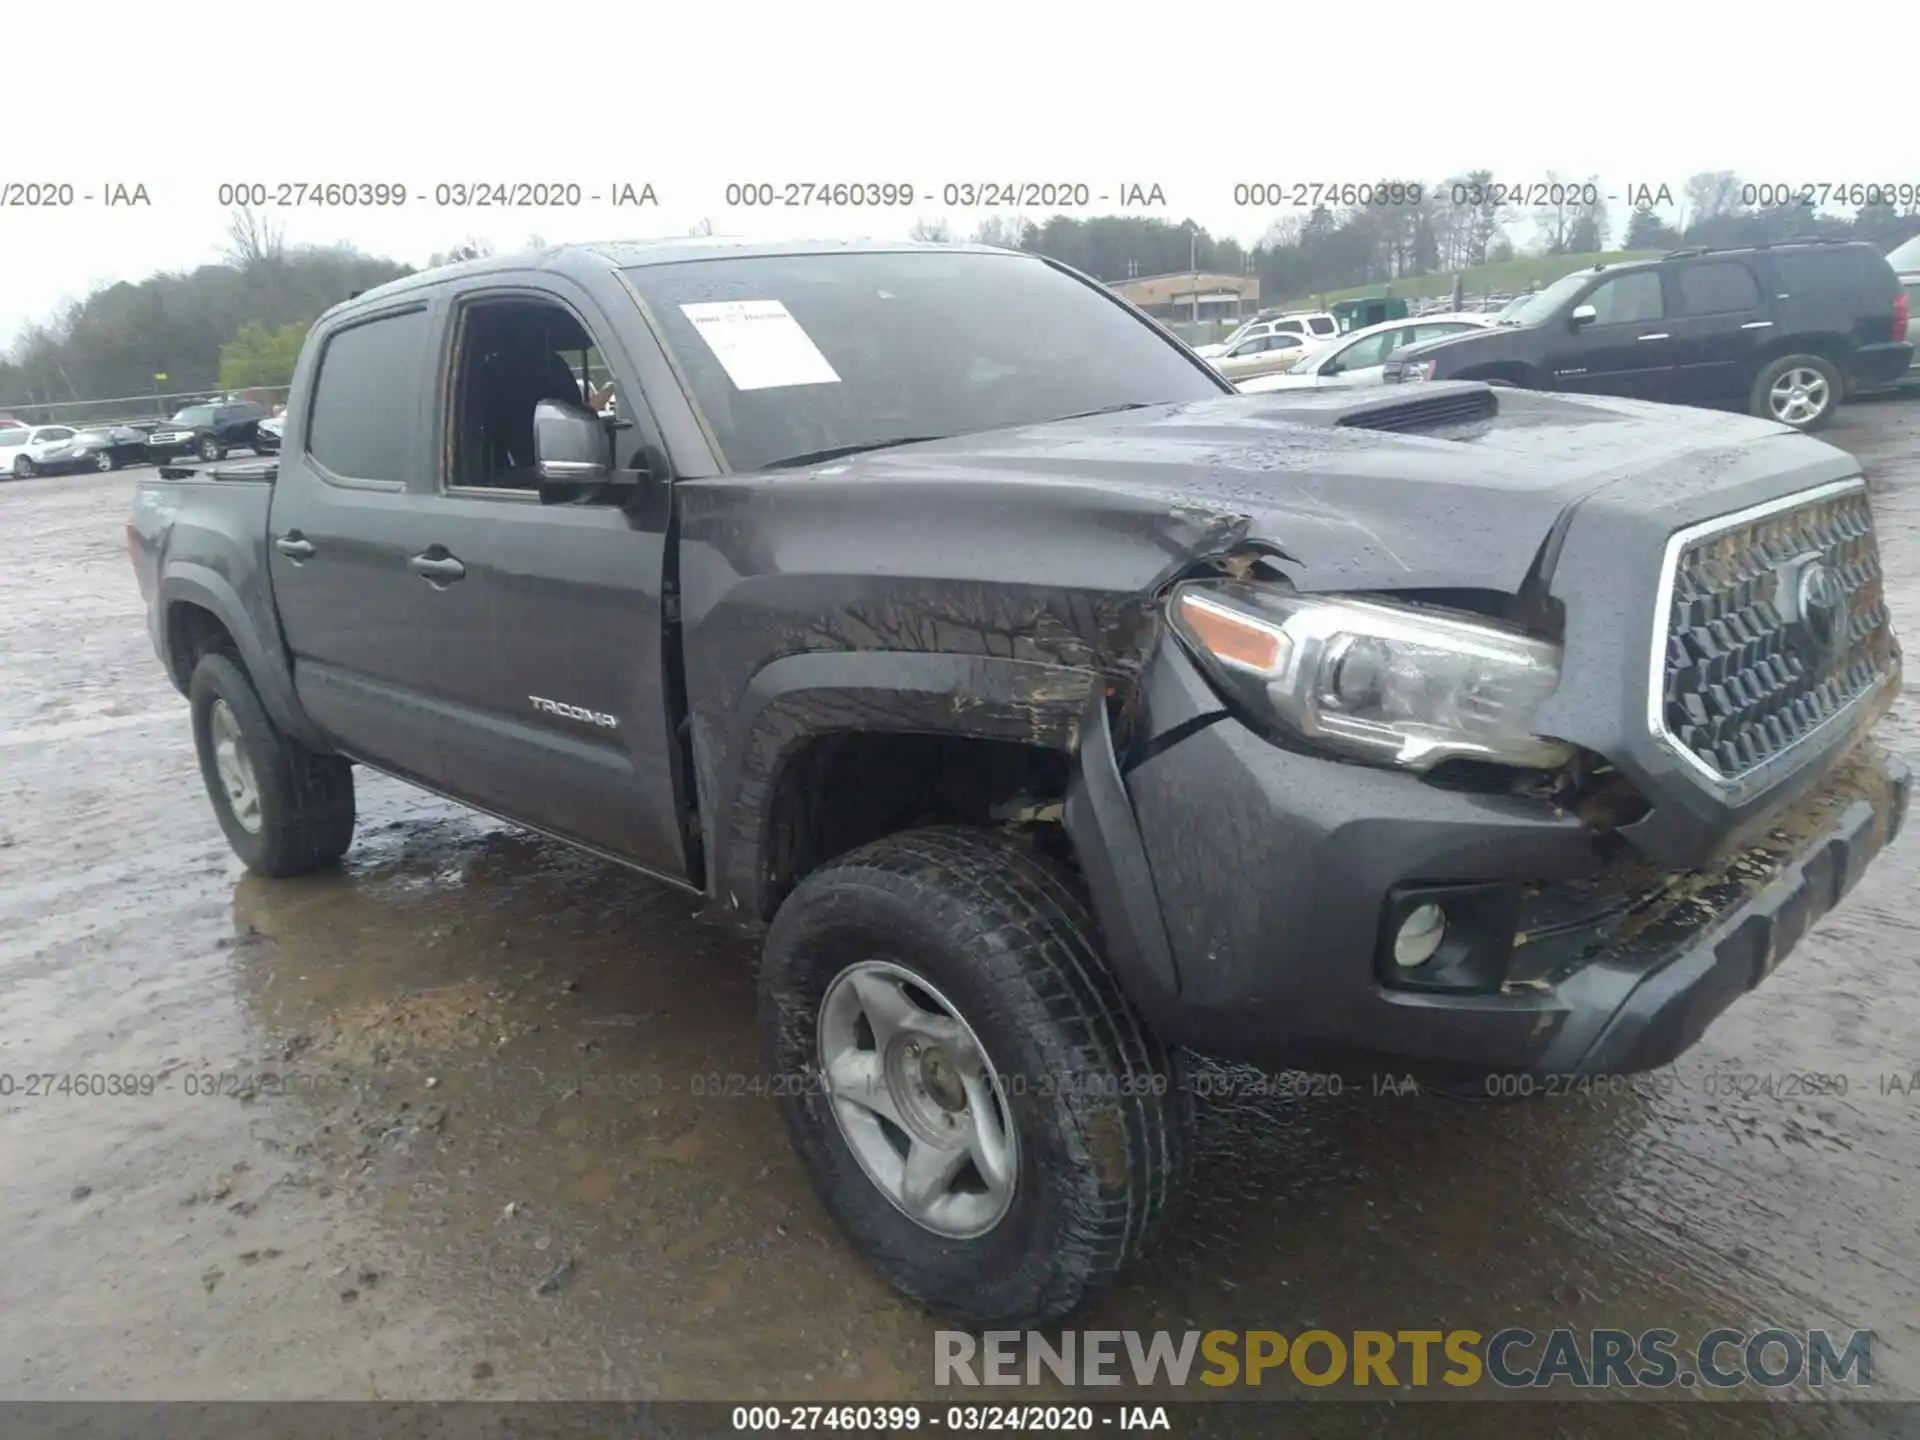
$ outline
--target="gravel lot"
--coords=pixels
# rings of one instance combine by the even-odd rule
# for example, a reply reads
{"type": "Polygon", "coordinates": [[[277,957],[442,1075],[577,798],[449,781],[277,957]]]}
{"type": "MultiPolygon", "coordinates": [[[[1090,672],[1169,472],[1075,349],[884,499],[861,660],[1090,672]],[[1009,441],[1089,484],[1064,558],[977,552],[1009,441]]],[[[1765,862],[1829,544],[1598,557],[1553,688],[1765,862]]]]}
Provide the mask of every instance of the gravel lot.
{"type": "MultiPolygon", "coordinates": [[[[814,1203],[770,1100],[711,1092],[761,1069],[748,948],[692,920],[689,900],[587,857],[363,772],[360,839],[340,873],[274,884],[244,877],[216,828],[193,760],[185,707],[151,654],[122,532],[136,472],[0,484],[0,1072],[162,1076],[153,1094],[0,1098],[0,1397],[893,1399],[930,1393],[933,1324],[873,1281],[814,1203]]],[[[1210,1110],[1193,1196],[1167,1240],[1084,1325],[1116,1329],[1476,1326],[1873,1327],[1878,1392],[1920,1398],[1920,1095],[1885,1088],[1920,1071],[1920,941],[1914,918],[1920,827],[1913,827],[1791,960],[1675,1067],[1672,1093],[1485,1106],[1407,1099],[1248,1100],[1210,1110]],[[1705,1077],[1725,1072],[1845,1075],[1843,1097],[1713,1096],[1705,1077]]],[[[1920,628],[1920,400],[1850,406],[1828,437],[1860,455],[1873,479],[1896,616],[1920,628]]],[[[1882,736],[1920,767],[1920,712],[1910,688],[1882,736]]]]}

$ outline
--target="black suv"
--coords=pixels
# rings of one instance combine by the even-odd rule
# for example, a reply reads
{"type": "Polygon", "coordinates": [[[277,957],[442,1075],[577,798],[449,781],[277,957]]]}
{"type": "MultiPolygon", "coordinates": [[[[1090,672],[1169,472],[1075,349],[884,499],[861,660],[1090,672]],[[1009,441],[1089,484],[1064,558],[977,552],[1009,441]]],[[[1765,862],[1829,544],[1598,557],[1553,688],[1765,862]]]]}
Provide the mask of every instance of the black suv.
{"type": "Polygon", "coordinates": [[[149,457],[158,464],[190,453],[207,462],[223,460],[232,448],[247,448],[260,455],[274,454],[279,447],[271,435],[260,431],[258,422],[269,417],[267,409],[255,402],[201,403],[182,409],[148,437],[146,449],[149,457]]]}
{"type": "Polygon", "coordinates": [[[1709,406],[1741,404],[1753,414],[1808,431],[1825,425],[1846,393],[1885,386],[1907,372],[1915,350],[1907,340],[1908,298],[1886,258],[1864,243],[1805,243],[1737,250],[1684,249],[1654,260],[1593,267],[1564,277],[1505,315],[1497,326],[1402,348],[1385,367],[1385,380],[1481,379],[1534,389],[1591,393],[1709,406]]]}

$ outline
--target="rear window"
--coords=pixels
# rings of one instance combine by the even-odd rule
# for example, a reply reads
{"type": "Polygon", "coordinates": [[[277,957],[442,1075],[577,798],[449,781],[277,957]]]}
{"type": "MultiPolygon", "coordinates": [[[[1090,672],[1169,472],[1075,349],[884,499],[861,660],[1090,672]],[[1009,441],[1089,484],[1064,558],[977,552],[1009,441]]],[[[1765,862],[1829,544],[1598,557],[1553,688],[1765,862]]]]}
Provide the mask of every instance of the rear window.
{"type": "Polygon", "coordinates": [[[1307,322],[1309,330],[1314,334],[1323,336],[1335,334],[1337,330],[1336,322],[1329,317],[1314,317],[1307,322]]]}
{"type": "Polygon", "coordinates": [[[1892,251],[1887,257],[1890,264],[1895,270],[1903,273],[1920,272],[1920,235],[1916,235],[1892,251]]]}
{"type": "Polygon", "coordinates": [[[18,427],[0,428],[0,447],[16,447],[24,444],[29,433],[26,428],[18,427]]]}
{"type": "Polygon", "coordinates": [[[1890,301],[1895,288],[1890,263],[1866,246],[1847,246],[1796,250],[1773,250],[1768,257],[1786,295],[1801,299],[1884,294],[1890,301]]]}
{"type": "Polygon", "coordinates": [[[308,413],[307,451],[324,469],[344,478],[405,482],[409,477],[408,457],[414,452],[414,416],[419,378],[425,363],[428,317],[423,308],[356,323],[327,337],[308,413]]]}

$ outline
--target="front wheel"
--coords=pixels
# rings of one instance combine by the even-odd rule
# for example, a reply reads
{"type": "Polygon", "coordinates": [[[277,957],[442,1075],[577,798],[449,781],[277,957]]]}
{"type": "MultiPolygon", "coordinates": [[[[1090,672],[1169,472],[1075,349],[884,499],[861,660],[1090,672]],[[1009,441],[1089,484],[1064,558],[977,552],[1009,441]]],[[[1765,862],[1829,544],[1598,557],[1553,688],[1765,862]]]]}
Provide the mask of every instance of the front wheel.
{"type": "Polygon", "coordinates": [[[269,877],[291,876],[318,869],[340,858],[351,844],[356,819],[351,765],[341,757],[314,753],[284,734],[267,714],[243,668],[225,654],[210,654],[199,660],[189,684],[193,733],[205,784],[223,832],[247,869],[269,877]]]}
{"type": "Polygon", "coordinates": [[[1096,950],[1094,923],[1067,874],[1000,833],[943,827],[904,832],[845,855],[807,878],[781,908],[767,940],[760,1000],[779,1096],[797,1148],[827,1209],[883,1279],[939,1316],[975,1326],[1035,1327],[1074,1313],[1103,1289],[1141,1249],[1185,1170],[1191,1097],[1177,1084],[1174,1062],[1118,989],[1096,950]]]}
{"type": "Polygon", "coordinates": [[[98,472],[113,472],[117,467],[118,463],[112,451],[103,449],[94,456],[93,467],[98,472]]]}
{"type": "Polygon", "coordinates": [[[213,463],[226,458],[226,448],[215,437],[207,436],[200,441],[197,447],[198,456],[204,463],[213,463]]]}
{"type": "Polygon", "coordinates": [[[1765,366],[1755,380],[1750,395],[1750,412],[1758,417],[1771,419],[1803,431],[1813,431],[1828,425],[1842,397],[1844,382],[1835,365],[1817,354],[1785,355],[1765,366]]]}

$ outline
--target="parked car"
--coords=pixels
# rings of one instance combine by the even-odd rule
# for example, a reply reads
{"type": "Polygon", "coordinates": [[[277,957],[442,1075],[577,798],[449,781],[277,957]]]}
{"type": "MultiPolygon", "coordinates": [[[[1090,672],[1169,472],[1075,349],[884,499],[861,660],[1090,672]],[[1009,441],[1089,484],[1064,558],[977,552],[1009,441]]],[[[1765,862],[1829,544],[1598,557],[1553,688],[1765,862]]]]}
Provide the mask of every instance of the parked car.
{"type": "Polygon", "coordinates": [[[261,455],[273,454],[278,444],[260,433],[259,422],[270,417],[265,407],[252,401],[206,403],[184,407],[146,439],[148,454],[157,464],[191,455],[209,463],[224,459],[235,448],[248,448],[261,455]]]}
{"type": "MultiPolygon", "coordinates": [[[[1612,1077],[1668,1063],[1776,966],[1900,831],[1912,776],[1872,733],[1903,684],[1865,480],[1851,455],[1753,418],[1458,383],[1245,396],[1108,288],[1040,256],[976,247],[679,241],[558,248],[406,276],[332,308],[313,325],[296,367],[280,459],[140,483],[127,536],[159,661],[183,693],[213,816],[248,869],[279,877],[331,865],[354,839],[356,764],[395,775],[684,888],[765,941],[759,989],[768,1081],[826,1211],[901,1294],[969,1328],[1034,1328],[1087,1304],[1150,1239],[1188,1165],[1195,1088],[1184,1055],[1509,1092],[1517,1077],[1612,1077]],[[587,412],[564,356],[593,346],[614,370],[623,423],[587,412]]],[[[1527,1229],[1524,1186],[1499,1226],[1527,1229]]]]}
{"type": "Polygon", "coordinates": [[[1224,356],[1247,339],[1279,333],[1292,333],[1301,336],[1304,344],[1331,338],[1339,333],[1337,319],[1329,312],[1294,312],[1285,314],[1263,314],[1241,325],[1223,341],[1198,347],[1195,352],[1210,359],[1224,356]]]}
{"type": "Polygon", "coordinates": [[[110,471],[126,466],[144,464],[147,459],[146,435],[132,426],[111,425],[81,428],[65,451],[63,469],[110,471]]]}
{"type": "Polygon", "coordinates": [[[1243,393],[1262,393],[1276,390],[1376,384],[1382,383],[1386,359],[1402,347],[1494,324],[1494,316],[1466,312],[1397,319],[1359,330],[1309,348],[1284,372],[1259,376],[1236,384],[1243,393]]]}
{"type": "Polygon", "coordinates": [[[264,453],[276,453],[283,442],[284,414],[274,414],[260,420],[257,427],[260,438],[266,448],[264,453]]]}
{"type": "Polygon", "coordinates": [[[0,430],[0,467],[15,478],[28,478],[41,473],[51,473],[70,467],[65,462],[67,450],[77,433],[74,428],[62,425],[9,426],[0,430]]]}
{"type": "Polygon", "coordinates": [[[1852,242],[1784,245],[1749,249],[1676,251],[1660,259],[1598,266],[1568,275],[1541,290],[1492,328],[1400,350],[1385,367],[1388,380],[1483,379],[1527,388],[1601,394],[1700,405],[1741,405],[1753,414],[1810,432],[1827,424],[1846,393],[1887,384],[1909,371],[1915,350],[1907,340],[1910,301],[1888,261],[1868,244],[1852,242]]]}
{"type": "Polygon", "coordinates": [[[1273,331],[1247,337],[1237,342],[1224,353],[1207,361],[1222,375],[1237,382],[1255,376],[1273,374],[1286,370],[1302,356],[1309,342],[1303,334],[1292,331],[1273,331]]]}

